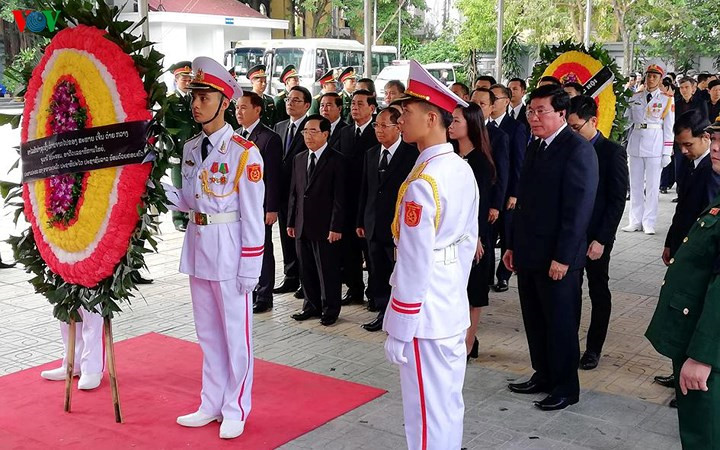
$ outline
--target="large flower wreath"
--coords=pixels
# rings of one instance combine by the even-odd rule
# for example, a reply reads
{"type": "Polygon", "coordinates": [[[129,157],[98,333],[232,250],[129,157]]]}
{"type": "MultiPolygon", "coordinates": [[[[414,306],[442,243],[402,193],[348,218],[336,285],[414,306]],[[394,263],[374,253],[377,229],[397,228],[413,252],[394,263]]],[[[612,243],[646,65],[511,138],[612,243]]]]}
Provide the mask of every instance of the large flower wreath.
{"type": "Polygon", "coordinates": [[[164,194],[156,182],[152,188],[146,188],[147,179],[159,180],[168,167],[167,154],[172,144],[161,123],[166,97],[165,86],[157,80],[162,72],[161,54],[151,49],[146,57],[140,52],[151,43],[127,32],[133,22],[118,22],[119,7],[110,8],[102,1],[92,3],[82,0],[39,2],[39,8],[63,11],[55,33],[46,32],[52,39],[27,84],[21,134],[22,143],[62,133],[124,122],[149,121],[147,148],[156,154],[154,161],[59,175],[26,183],[12,192],[10,197],[22,197],[23,202],[14,202],[31,226],[19,236],[10,238],[17,260],[36,276],[29,281],[54,305],[54,315],[61,320],[79,319],[78,308],[94,309],[99,306],[104,316],[110,317],[120,309],[120,303],[133,296],[137,271],[144,266],[145,241],[156,247],[152,235],[157,232],[156,216],[148,214],[149,205],[164,213],[164,194]]]}
{"type": "Polygon", "coordinates": [[[614,80],[612,84],[601,91],[595,99],[598,106],[598,128],[605,136],[609,136],[615,139],[620,139],[626,128],[624,113],[628,105],[627,100],[630,93],[625,88],[626,80],[622,75],[617,65],[608,52],[601,47],[593,43],[588,49],[582,44],[577,44],[570,41],[564,41],[557,45],[541,47],[539,57],[533,69],[530,85],[534,87],[542,76],[554,76],[562,82],[576,82],[584,84],[603,67],[607,67],[614,73],[614,80]]]}

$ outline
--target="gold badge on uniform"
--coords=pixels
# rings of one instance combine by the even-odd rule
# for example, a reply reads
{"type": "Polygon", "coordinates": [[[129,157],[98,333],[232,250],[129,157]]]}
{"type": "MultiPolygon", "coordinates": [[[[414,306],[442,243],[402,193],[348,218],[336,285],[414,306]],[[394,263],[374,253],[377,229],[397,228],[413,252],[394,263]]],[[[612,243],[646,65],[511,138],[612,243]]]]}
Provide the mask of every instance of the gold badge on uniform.
{"type": "Polygon", "coordinates": [[[406,225],[410,227],[416,227],[420,222],[421,217],[422,213],[422,206],[412,201],[408,202],[405,202],[405,211],[404,220],[406,225]]]}
{"type": "Polygon", "coordinates": [[[252,164],[247,166],[247,176],[249,181],[257,183],[262,179],[262,170],[260,164],[252,164]]]}

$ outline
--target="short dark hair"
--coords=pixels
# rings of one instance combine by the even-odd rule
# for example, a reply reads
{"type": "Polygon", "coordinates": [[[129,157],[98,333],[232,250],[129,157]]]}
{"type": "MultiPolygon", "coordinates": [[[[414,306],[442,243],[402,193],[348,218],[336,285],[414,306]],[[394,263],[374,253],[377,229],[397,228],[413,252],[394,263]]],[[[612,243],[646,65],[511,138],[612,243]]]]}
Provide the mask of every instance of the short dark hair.
{"type": "Polygon", "coordinates": [[[538,83],[543,82],[549,82],[558,86],[561,86],[562,84],[559,79],[553,76],[552,76],[546,75],[548,76],[543,76],[539,79],[538,83]]]}
{"type": "Polygon", "coordinates": [[[597,117],[597,113],[598,109],[595,100],[591,96],[583,95],[579,95],[570,99],[570,104],[568,110],[568,115],[575,114],[582,120],[588,120],[593,117],[597,117]]]}
{"type": "Polygon", "coordinates": [[[254,107],[258,107],[262,109],[264,106],[264,102],[262,98],[256,93],[252,91],[243,91],[243,97],[249,97],[250,99],[251,105],[254,107]]]}
{"type": "Polygon", "coordinates": [[[377,100],[373,93],[367,90],[363,89],[358,89],[353,92],[352,97],[353,98],[356,96],[361,95],[366,97],[367,98],[367,102],[369,105],[377,107],[377,100]]]}
{"type": "Polygon", "coordinates": [[[302,86],[295,86],[291,88],[289,92],[298,91],[300,91],[303,95],[304,99],[304,103],[312,103],[312,96],[309,90],[306,88],[302,86]]]}
{"type": "Polygon", "coordinates": [[[669,77],[665,77],[662,82],[663,86],[664,86],[668,89],[670,89],[674,92],[676,88],[676,86],[674,83],[673,79],[669,77]]]}
{"type": "Polygon", "coordinates": [[[385,113],[389,114],[389,118],[392,124],[398,124],[398,120],[401,114],[402,113],[395,108],[389,107],[380,111],[379,115],[385,113]]]}
{"type": "MultiPolygon", "coordinates": [[[[502,84],[498,83],[499,84],[495,84],[490,87],[490,90],[495,89],[500,89],[502,92],[504,96],[508,98],[509,101],[512,96],[512,94],[510,90],[502,84]]],[[[496,98],[497,100],[497,95],[496,98]]]]}
{"type": "Polygon", "coordinates": [[[678,84],[689,83],[694,86],[695,85],[697,85],[698,81],[693,78],[689,76],[684,76],[679,80],[678,84]]]}
{"type": "Polygon", "coordinates": [[[323,94],[320,98],[321,103],[323,99],[327,97],[333,98],[336,106],[342,109],[343,103],[342,99],[339,94],[332,92],[334,93],[327,93],[323,94]]]}
{"type": "Polygon", "coordinates": [[[312,120],[318,120],[320,129],[323,132],[328,132],[328,134],[331,130],[331,124],[329,120],[319,114],[313,114],[309,116],[308,116],[306,120],[306,122],[312,120]]]}
{"type": "Polygon", "coordinates": [[[487,81],[491,84],[489,85],[493,85],[497,84],[497,83],[496,79],[492,76],[488,75],[480,75],[482,76],[478,76],[475,81],[475,83],[476,85],[478,81],[487,81]]]}
{"type": "Polygon", "coordinates": [[[720,80],[717,79],[712,81],[708,84],[708,91],[716,86],[720,85],[720,80]]]}
{"type": "Polygon", "coordinates": [[[567,87],[575,89],[579,94],[583,94],[584,92],[584,86],[577,82],[566,82],[563,86],[563,87],[567,87]]]}
{"type": "Polygon", "coordinates": [[[703,82],[710,78],[714,74],[706,73],[702,73],[697,75],[697,81],[698,83],[703,82]]]}
{"type": "Polygon", "coordinates": [[[567,112],[570,102],[570,98],[560,85],[549,84],[539,87],[532,91],[529,96],[529,102],[534,99],[551,98],[551,105],[555,111],[560,111],[567,112]]]}
{"type": "Polygon", "coordinates": [[[463,92],[463,95],[468,95],[470,94],[470,90],[468,86],[463,83],[459,82],[456,82],[452,84],[451,87],[458,86],[460,87],[462,92],[463,92]]]}
{"type": "Polygon", "coordinates": [[[405,87],[405,86],[401,81],[397,80],[391,80],[386,83],[385,88],[386,89],[389,87],[395,87],[400,93],[404,93],[406,88],[405,87]]]}
{"type": "Polygon", "coordinates": [[[369,78],[362,78],[357,81],[357,84],[364,83],[364,84],[368,84],[369,89],[365,89],[372,93],[373,97],[376,93],[375,85],[373,80],[369,78]]]}
{"type": "Polygon", "coordinates": [[[492,104],[494,104],[497,99],[495,95],[490,89],[486,88],[477,88],[472,91],[471,97],[477,92],[483,92],[488,93],[492,104]]]}
{"type": "Polygon", "coordinates": [[[676,80],[677,76],[675,72],[668,72],[667,75],[669,78],[670,76],[673,81],[676,80]]]}
{"type": "Polygon", "coordinates": [[[511,78],[508,82],[508,87],[511,82],[518,82],[520,85],[522,90],[527,90],[527,84],[525,80],[521,78],[517,77],[513,77],[515,78],[511,78]]]}
{"type": "Polygon", "coordinates": [[[673,133],[676,135],[680,134],[683,130],[690,130],[693,137],[699,137],[704,134],[707,127],[710,126],[710,122],[703,113],[696,109],[690,109],[677,118],[673,127],[673,133]]]}

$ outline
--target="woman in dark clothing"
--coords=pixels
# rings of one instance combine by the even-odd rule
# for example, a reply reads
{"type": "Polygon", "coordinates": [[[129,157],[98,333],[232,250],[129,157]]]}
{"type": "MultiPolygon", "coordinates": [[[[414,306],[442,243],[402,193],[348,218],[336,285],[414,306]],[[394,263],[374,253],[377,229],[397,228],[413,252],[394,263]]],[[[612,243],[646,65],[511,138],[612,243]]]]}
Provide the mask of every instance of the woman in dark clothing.
{"type": "Polygon", "coordinates": [[[484,251],[489,245],[492,235],[492,231],[487,220],[490,206],[489,192],[496,179],[496,172],[492,157],[489,137],[485,124],[485,119],[479,106],[472,103],[467,107],[457,107],[453,113],[453,120],[449,128],[449,136],[454,142],[457,153],[468,162],[473,171],[480,193],[479,215],[478,219],[479,229],[475,260],[470,275],[468,283],[468,295],[470,306],[470,312],[471,324],[467,331],[466,342],[468,357],[477,358],[479,344],[476,335],[482,307],[487,306],[489,302],[488,295],[491,282],[489,266],[494,262],[494,254],[484,251]]]}

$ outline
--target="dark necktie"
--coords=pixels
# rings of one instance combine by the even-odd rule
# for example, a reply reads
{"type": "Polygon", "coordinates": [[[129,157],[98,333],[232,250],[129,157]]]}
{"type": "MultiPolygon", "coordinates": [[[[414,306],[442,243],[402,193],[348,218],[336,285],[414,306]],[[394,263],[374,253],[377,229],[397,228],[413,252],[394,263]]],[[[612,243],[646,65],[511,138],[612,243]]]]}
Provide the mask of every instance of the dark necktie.
{"type": "Polygon", "coordinates": [[[647,93],[646,98],[646,102],[649,103],[650,103],[651,99],[652,99],[652,95],[651,93],[647,93]]]}
{"type": "Polygon", "coordinates": [[[356,127],[355,138],[356,141],[360,139],[362,133],[360,128],[358,127],[356,127]]]}
{"type": "Polygon", "coordinates": [[[512,107],[510,110],[510,114],[511,118],[515,119],[515,111],[512,107]]]}
{"type": "Polygon", "coordinates": [[[487,126],[490,128],[497,128],[497,127],[496,123],[492,120],[489,121],[487,126]]]}
{"type": "Polygon", "coordinates": [[[542,139],[538,148],[538,153],[542,154],[546,149],[547,147],[547,143],[543,140],[542,139]]]}
{"type": "Polygon", "coordinates": [[[245,129],[241,132],[241,136],[246,139],[249,137],[249,132],[245,129]]]}
{"type": "Polygon", "coordinates": [[[202,142],[201,153],[202,159],[203,161],[207,158],[209,153],[210,141],[208,137],[205,137],[202,142]]]}
{"type": "Polygon", "coordinates": [[[310,157],[310,162],[308,170],[308,179],[311,177],[316,167],[316,154],[313,152],[311,152],[310,157]]]}
{"type": "Polygon", "coordinates": [[[379,171],[379,177],[382,178],[384,174],[388,167],[389,161],[389,157],[390,155],[388,150],[384,149],[382,153],[382,156],[379,165],[378,169],[379,171]]]}
{"type": "Polygon", "coordinates": [[[291,123],[291,125],[288,129],[285,139],[285,153],[287,154],[289,148],[292,141],[295,130],[295,123],[291,123]]]}

